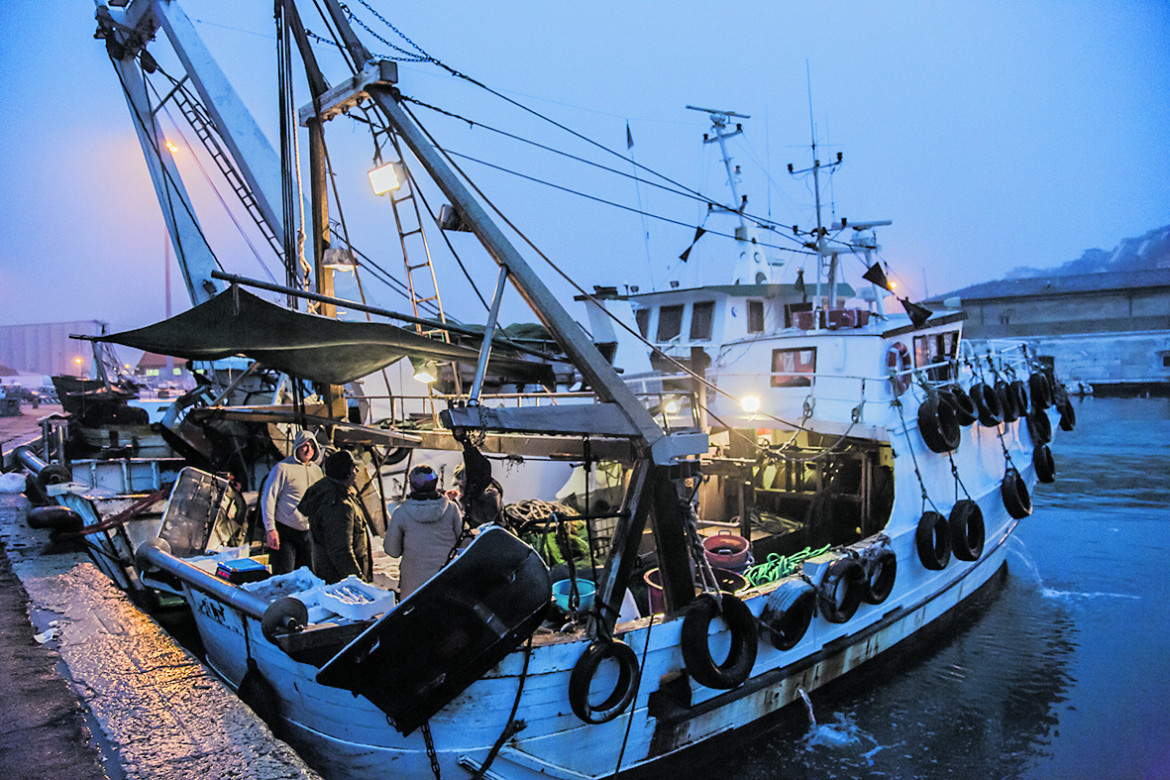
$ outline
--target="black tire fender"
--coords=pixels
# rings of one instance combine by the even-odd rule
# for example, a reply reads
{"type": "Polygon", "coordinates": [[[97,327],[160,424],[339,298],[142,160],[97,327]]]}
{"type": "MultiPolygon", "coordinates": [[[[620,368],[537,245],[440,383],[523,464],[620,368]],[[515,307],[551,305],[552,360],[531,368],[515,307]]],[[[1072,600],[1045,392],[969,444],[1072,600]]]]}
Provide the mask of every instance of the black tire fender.
{"type": "Polygon", "coordinates": [[[1056,468],[1054,459],[1051,451],[1047,444],[1038,444],[1035,448],[1033,454],[1033,464],[1039,481],[1043,483],[1051,483],[1055,481],[1056,468]]]}
{"type": "Polygon", "coordinates": [[[1016,379],[1009,383],[1008,390],[1012,397],[1016,407],[1019,417],[1024,416],[1029,409],[1029,396],[1026,385],[1022,380],[1016,379]]]}
{"type": "Polygon", "coordinates": [[[755,617],[743,601],[729,594],[722,594],[722,606],[711,593],[699,594],[687,608],[681,631],[681,647],[686,671],[699,684],[715,689],[731,689],[739,686],[749,677],[757,656],[758,642],[755,617]],[[723,663],[716,663],[710,654],[709,633],[711,622],[720,615],[727,624],[731,634],[731,649],[723,663]]]}
{"type": "Polygon", "coordinates": [[[1034,409],[1044,410],[1050,407],[1053,402],[1053,396],[1052,389],[1047,377],[1042,373],[1037,372],[1030,375],[1028,385],[1034,409]]]}
{"type": "Polygon", "coordinates": [[[856,613],[866,589],[866,580],[865,569],[859,560],[850,556],[837,559],[830,563],[817,590],[818,604],[821,614],[831,623],[845,623],[856,613]]]}
{"type": "Polygon", "coordinates": [[[958,422],[962,426],[969,426],[978,420],[979,414],[976,406],[965,390],[960,385],[953,385],[946,389],[958,422]]]}
{"type": "Polygon", "coordinates": [[[985,384],[975,384],[970,391],[970,397],[977,407],[979,423],[986,427],[997,427],[1003,420],[1003,414],[999,399],[995,392],[985,384]]]}
{"type": "Polygon", "coordinates": [[[938,571],[945,569],[950,559],[952,542],[950,529],[945,518],[940,513],[933,511],[925,511],[921,517],[916,532],[916,547],[919,558],[924,567],[929,570],[938,571]]]}
{"type": "Polygon", "coordinates": [[[982,512],[977,503],[969,499],[964,499],[957,502],[951,510],[948,521],[950,531],[953,554],[957,560],[971,562],[978,560],[982,553],[985,540],[985,527],[982,512]]]}
{"type": "Polygon", "coordinates": [[[864,586],[862,594],[862,600],[870,604],[881,604],[886,600],[892,591],[896,579],[897,567],[897,556],[890,548],[883,546],[874,546],[865,551],[862,556],[862,561],[864,569],[864,586]]]}
{"type": "Polygon", "coordinates": [[[1013,422],[1019,418],[1021,411],[1017,406],[1017,400],[1008,383],[1001,380],[994,385],[994,392],[1000,404],[1002,421],[1008,423],[1013,422]]]}
{"type": "Polygon", "coordinates": [[[953,408],[943,395],[929,397],[919,406],[918,415],[919,431],[930,450],[939,453],[952,451],[958,448],[961,438],[961,430],[953,408]]]}
{"type": "Polygon", "coordinates": [[[768,596],[760,616],[759,634],[777,650],[786,651],[796,646],[806,633],[815,612],[816,598],[816,589],[806,581],[798,579],[788,579],[768,596]]]}
{"type": "Polygon", "coordinates": [[[632,702],[640,680],[640,670],[635,652],[630,646],[619,640],[597,639],[590,643],[574,665],[569,682],[569,700],[572,710],[582,721],[592,724],[600,724],[612,720],[622,713],[632,702]],[[601,662],[611,658],[618,664],[618,678],[613,689],[598,706],[594,706],[590,701],[590,687],[601,662]]]}
{"type": "Polygon", "coordinates": [[[1025,418],[1027,427],[1030,437],[1035,445],[1041,445],[1046,444],[1052,440],[1052,425],[1047,413],[1041,410],[1035,410],[1028,413],[1025,418]]]}
{"type": "Polygon", "coordinates": [[[1064,402],[1059,408],[1061,414],[1061,418],[1059,422],[1060,429],[1067,432],[1074,431],[1076,424],[1076,415],[1075,408],[1071,399],[1066,396],[1064,402]]]}
{"type": "Polygon", "coordinates": [[[1001,496],[1010,516],[1018,520],[1029,516],[1032,511],[1032,505],[1027,487],[1022,477],[1016,469],[1008,468],[1001,484],[1001,496]]]}

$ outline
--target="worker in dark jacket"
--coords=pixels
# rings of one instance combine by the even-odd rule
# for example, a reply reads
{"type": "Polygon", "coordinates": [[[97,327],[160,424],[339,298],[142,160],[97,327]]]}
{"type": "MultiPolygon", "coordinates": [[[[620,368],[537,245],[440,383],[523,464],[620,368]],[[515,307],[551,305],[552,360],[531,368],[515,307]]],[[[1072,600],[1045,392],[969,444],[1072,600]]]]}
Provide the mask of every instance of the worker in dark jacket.
{"type": "Polygon", "coordinates": [[[298,508],[308,517],[315,548],[315,573],[328,583],[335,583],[350,575],[355,575],[367,581],[371,580],[371,554],[364,513],[358,503],[355,490],[356,466],[352,456],[348,451],[341,450],[328,456],[324,463],[324,478],[308,489],[298,508]]]}

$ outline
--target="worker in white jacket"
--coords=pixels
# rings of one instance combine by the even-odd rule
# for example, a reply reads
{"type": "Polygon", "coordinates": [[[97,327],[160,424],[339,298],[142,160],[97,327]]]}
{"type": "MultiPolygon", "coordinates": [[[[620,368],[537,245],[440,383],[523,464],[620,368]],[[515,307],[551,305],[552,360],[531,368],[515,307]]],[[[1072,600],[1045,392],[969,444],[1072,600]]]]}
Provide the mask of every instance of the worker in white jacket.
{"type": "Polygon", "coordinates": [[[287,573],[302,566],[312,568],[312,543],[308,520],[297,508],[307,489],[322,478],[322,452],[312,432],[302,430],[295,436],[292,454],[275,465],[267,476],[262,503],[262,517],[266,533],[265,542],[270,551],[269,563],[274,574],[287,573]]]}

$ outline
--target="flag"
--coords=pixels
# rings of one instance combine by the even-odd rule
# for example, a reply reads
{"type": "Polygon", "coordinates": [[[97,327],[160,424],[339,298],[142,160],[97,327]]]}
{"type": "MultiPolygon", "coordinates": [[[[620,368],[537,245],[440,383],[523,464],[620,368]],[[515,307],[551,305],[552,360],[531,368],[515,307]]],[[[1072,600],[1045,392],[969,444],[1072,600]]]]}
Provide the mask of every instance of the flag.
{"type": "Polygon", "coordinates": [[[696,232],[690,245],[680,254],[679,259],[684,262],[688,261],[689,253],[695,244],[706,231],[703,227],[700,226],[696,228],[696,232]]]}
{"type": "Polygon", "coordinates": [[[634,143],[628,121],[626,123],[627,149],[631,149],[634,145],[634,143]]]}

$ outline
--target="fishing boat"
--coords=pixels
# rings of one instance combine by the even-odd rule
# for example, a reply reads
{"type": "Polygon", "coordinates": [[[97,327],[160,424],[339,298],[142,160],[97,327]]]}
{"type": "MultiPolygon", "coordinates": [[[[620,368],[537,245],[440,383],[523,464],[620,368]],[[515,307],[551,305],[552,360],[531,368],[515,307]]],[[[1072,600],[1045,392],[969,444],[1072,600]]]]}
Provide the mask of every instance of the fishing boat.
{"type": "MultiPolygon", "coordinates": [[[[243,529],[247,503],[240,475],[187,468],[153,533],[133,543],[138,572],[183,594],[192,608],[209,664],[330,778],[460,776],[584,778],[647,775],[803,703],[801,699],[926,629],[987,584],[1004,565],[1007,540],[1031,511],[1029,490],[1056,475],[1049,444],[1055,426],[1072,429],[1073,411],[1052,369],[1025,345],[974,345],[962,339],[962,311],[932,312],[904,298],[897,312],[885,269],[873,259],[876,222],[817,224],[801,240],[817,269],[809,280],[770,258],[763,224],[749,216],[737,195],[722,212],[735,247],[726,284],[618,295],[616,287],[582,295],[591,325],[589,338],[501,230],[403,104],[394,63],[370,56],[339,2],[324,0],[325,13],[353,70],[333,88],[324,83],[294,2],[277,4],[287,58],[294,42],[305,63],[314,99],[299,114],[322,166],[321,128],[333,118],[358,109],[412,157],[410,177],[428,174],[448,201],[442,224],[472,231],[499,267],[498,283],[479,342],[453,343],[454,321],[388,313],[414,330],[377,323],[345,323],[274,306],[239,288],[245,281],[186,258],[195,307],[180,320],[112,339],[200,361],[242,354],[271,370],[324,385],[318,419],[274,394],[264,406],[193,406],[187,419],[323,427],[331,445],[450,453],[471,463],[486,454],[574,464],[581,486],[575,516],[599,560],[570,564],[555,584],[546,557],[501,526],[490,526],[422,588],[397,604],[387,589],[366,582],[327,587],[297,574],[268,578],[243,529]],[[455,391],[431,428],[350,420],[339,386],[406,355],[447,364],[455,391]],[[500,300],[508,283],[519,291],[573,373],[578,392],[552,393],[561,371],[499,335],[500,300]],[[483,391],[491,371],[512,376],[532,392],[493,397],[483,391]],[[613,471],[618,500],[604,505],[591,494],[601,470],[613,471]],[[867,295],[845,284],[843,263],[860,259],[867,295]]],[[[148,49],[161,29],[181,55],[206,109],[242,172],[238,178],[294,269],[293,239],[273,210],[275,155],[255,146],[248,119],[176,2],[131,0],[124,8],[98,5],[99,32],[121,77],[170,227],[188,253],[200,242],[185,209],[165,209],[178,196],[140,82],[159,65],[148,49]]],[[[323,184],[314,187],[315,262],[319,272],[330,248],[323,184]]],[[[726,148],[735,112],[705,110],[734,183],[726,148]]],[[[329,291],[279,290],[336,306],[329,291]]],[[[554,534],[570,520],[558,507],[548,521],[554,534]]],[[[284,189],[286,207],[300,194],[284,189]]]]}

